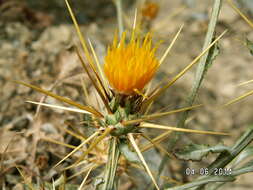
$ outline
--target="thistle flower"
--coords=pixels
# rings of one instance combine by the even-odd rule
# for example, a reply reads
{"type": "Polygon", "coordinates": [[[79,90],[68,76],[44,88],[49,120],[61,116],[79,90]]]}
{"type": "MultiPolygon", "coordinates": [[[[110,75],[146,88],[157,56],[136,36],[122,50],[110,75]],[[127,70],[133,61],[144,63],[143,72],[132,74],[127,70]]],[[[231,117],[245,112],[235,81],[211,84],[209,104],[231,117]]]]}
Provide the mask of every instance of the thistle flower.
{"type": "MultiPolygon", "coordinates": [[[[141,94],[144,87],[152,78],[165,59],[176,40],[182,28],[180,28],[162,57],[158,60],[155,55],[157,46],[153,47],[150,32],[145,36],[143,40],[139,37],[135,38],[135,27],[133,31],[130,41],[126,43],[126,33],[123,34],[119,42],[117,36],[115,36],[113,44],[109,46],[107,54],[105,57],[104,72],[103,73],[91,42],[89,40],[90,50],[88,48],[68,1],[66,0],[66,4],[81,42],[88,64],[86,64],[77,48],[77,54],[81,62],[83,67],[90,79],[102,101],[105,110],[99,106],[101,110],[89,105],[85,106],[69,99],[55,94],[51,92],[30,84],[19,81],[16,82],[31,88],[77,108],[71,108],[37,102],[29,102],[36,104],[68,111],[72,111],[89,115],[90,120],[93,125],[88,126],[94,128],[95,132],[87,138],[81,138],[82,143],[76,147],[56,164],[55,167],[60,164],[76,152],[88,144],[87,148],[78,158],[75,163],[64,169],[68,169],[79,166],[86,159],[88,154],[95,154],[94,160],[98,161],[97,157],[103,158],[102,162],[95,162],[87,166],[88,172],[87,176],[92,169],[104,164],[106,165],[104,169],[104,183],[102,186],[102,190],[113,189],[115,184],[117,168],[121,154],[130,162],[136,162],[142,165],[152,180],[156,188],[160,189],[142,154],[141,150],[135,141],[136,135],[140,135],[151,142],[147,147],[157,146],[161,150],[169,155],[170,154],[156,143],[159,139],[164,139],[173,131],[192,133],[220,135],[227,135],[227,133],[185,129],[146,122],[164,116],[197,108],[202,105],[197,105],[160,113],[148,114],[142,110],[148,109],[154,100],[186,73],[225,33],[224,32],[217,38],[198,56],[176,76],[171,80],[167,81],[163,86],[159,85],[144,98],[140,96],[133,96],[131,95],[141,94]],[[141,128],[151,128],[163,130],[169,131],[161,135],[155,139],[150,138],[141,133],[141,128]],[[106,157],[103,150],[98,155],[96,149],[99,143],[104,141],[109,141],[104,148],[109,150],[106,157]],[[116,93],[111,93],[107,85],[106,79],[116,93]],[[135,107],[141,108],[139,109],[131,109],[135,107]],[[126,100],[123,104],[121,100],[126,100]],[[131,145],[134,151],[129,147],[131,145]]],[[[51,140],[52,142],[66,146],[65,144],[51,140]]],[[[71,132],[71,135],[78,137],[79,135],[71,132]]],[[[86,177],[82,183],[85,183],[86,177]]]]}
{"type": "Polygon", "coordinates": [[[155,18],[157,16],[159,9],[159,7],[157,3],[151,2],[146,2],[143,9],[142,10],[142,15],[146,18],[150,20],[155,18]]]}
{"type": "Polygon", "coordinates": [[[152,78],[157,70],[159,63],[158,59],[155,57],[156,47],[152,47],[152,39],[149,33],[145,36],[144,40],[141,42],[140,38],[135,39],[133,31],[132,37],[129,43],[126,43],[126,33],[123,33],[122,37],[119,43],[116,35],[112,46],[108,48],[107,54],[105,58],[104,71],[110,85],[113,89],[122,94],[134,94],[136,90],[141,91],[145,86],[152,78]]]}

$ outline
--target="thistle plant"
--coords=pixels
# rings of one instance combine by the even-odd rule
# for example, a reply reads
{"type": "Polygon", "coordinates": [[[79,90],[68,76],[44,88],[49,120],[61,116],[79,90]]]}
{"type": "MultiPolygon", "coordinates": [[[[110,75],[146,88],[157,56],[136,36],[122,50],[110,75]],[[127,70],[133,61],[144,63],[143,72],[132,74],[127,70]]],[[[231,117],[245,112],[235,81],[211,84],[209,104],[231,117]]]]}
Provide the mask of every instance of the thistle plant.
{"type": "MultiPolygon", "coordinates": [[[[178,38],[183,26],[178,31],[162,57],[158,59],[156,52],[159,45],[153,45],[152,36],[149,32],[143,37],[140,35],[136,15],[130,34],[124,30],[121,13],[121,0],[115,0],[119,14],[119,35],[115,34],[113,42],[108,48],[103,65],[98,62],[98,58],[90,41],[86,41],[82,34],[69,2],[66,0],[66,4],[78,35],[82,46],[83,52],[76,45],[75,49],[84,70],[89,77],[101,100],[102,104],[102,109],[94,107],[90,105],[83,105],[28,83],[16,81],[18,83],[24,85],[76,108],[71,108],[43,103],[28,101],[34,104],[82,113],[88,118],[85,122],[92,128],[94,132],[91,136],[81,139],[81,144],[75,148],[55,165],[56,168],[68,158],[78,151],[84,151],[78,157],[73,164],[65,169],[69,169],[80,165],[86,162],[86,166],[82,172],[88,172],[79,189],[82,188],[90,172],[99,166],[103,166],[102,180],[96,183],[96,188],[103,190],[116,190],[120,176],[117,174],[119,166],[126,162],[135,163],[144,168],[152,181],[156,189],[160,189],[154,173],[149,167],[145,160],[140,147],[139,140],[141,137],[150,142],[149,147],[156,147],[170,156],[172,155],[159,145],[159,142],[169,136],[173,131],[187,133],[195,133],[208,135],[228,135],[228,133],[220,132],[196,130],[157,124],[149,121],[172,114],[193,110],[203,105],[193,105],[194,99],[206,71],[207,64],[202,69],[200,76],[201,77],[194,92],[194,96],[188,105],[185,107],[165,112],[149,114],[151,107],[157,98],[160,96],[189,70],[201,60],[205,62],[210,61],[210,51],[214,52],[217,43],[227,31],[225,31],[216,38],[213,37],[216,20],[212,26],[212,30],[204,47],[202,52],[188,65],[183,70],[170,80],[153,88],[148,85],[160,67],[164,62],[171,49],[178,38]],[[167,131],[153,140],[143,133],[142,128],[150,128],[167,131]],[[86,60],[82,57],[84,52],[86,60]],[[94,155],[91,160],[90,154],[94,155]]],[[[192,187],[208,183],[213,180],[208,179],[191,186],[192,187]]],[[[216,147],[217,153],[228,150],[223,147],[216,147]]],[[[183,124],[187,116],[183,116],[183,124]]],[[[215,181],[223,181],[220,178],[215,181]]],[[[213,151],[213,149],[206,152],[213,151]]]]}

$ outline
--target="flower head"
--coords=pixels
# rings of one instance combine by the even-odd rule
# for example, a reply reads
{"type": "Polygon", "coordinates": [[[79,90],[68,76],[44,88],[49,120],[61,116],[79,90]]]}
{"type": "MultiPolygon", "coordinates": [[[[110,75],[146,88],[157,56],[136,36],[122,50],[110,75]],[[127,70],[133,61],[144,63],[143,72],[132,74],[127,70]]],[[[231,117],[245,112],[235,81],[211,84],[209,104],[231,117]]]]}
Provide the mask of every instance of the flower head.
{"type": "Polygon", "coordinates": [[[104,71],[107,78],[111,87],[118,92],[122,94],[128,94],[126,95],[135,94],[136,90],[141,91],[145,86],[153,77],[159,65],[159,61],[155,56],[156,47],[152,47],[152,41],[151,36],[149,33],[145,36],[143,40],[139,38],[136,39],[133,33],[131,39],[129,43],[125,42],[126,33],[123,34],[121,39],[119,43],[116,35],[112,46],[108,48],[107,54],[105,58],[104,71]]]}
{"type": "Polygon", "coordinates": [[[156,17],[159,10],[159,7],[157,3],[151,2],[146,2],[144,8],[142,10],[142,15],[146,18],[150,20],[155,18],[156,17]]]}

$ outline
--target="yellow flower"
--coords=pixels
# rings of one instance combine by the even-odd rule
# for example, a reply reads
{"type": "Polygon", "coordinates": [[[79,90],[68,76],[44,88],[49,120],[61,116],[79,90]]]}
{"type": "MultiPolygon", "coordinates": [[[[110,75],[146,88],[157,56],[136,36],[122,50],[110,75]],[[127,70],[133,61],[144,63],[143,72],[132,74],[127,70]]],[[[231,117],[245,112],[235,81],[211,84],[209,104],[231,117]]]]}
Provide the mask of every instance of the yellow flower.
{"type": "Polygon", "coordinates": [[[107,54],[105,58],[104,71],[109,83],[111,87],[119,93],[129,95],[134,94],[136,90],[141,91],[145,86],[153,77],[159,65],[159,62],[155,55],[156,48],[152,48],[152,41],[151,37],[149,33],[145,36],[144,40],[136,39],[133,33],[131,39],[129,43],[125,42],[126,33],[124,32],[119,43],[116,35],[112,46],[108,48],[107,54]]]}

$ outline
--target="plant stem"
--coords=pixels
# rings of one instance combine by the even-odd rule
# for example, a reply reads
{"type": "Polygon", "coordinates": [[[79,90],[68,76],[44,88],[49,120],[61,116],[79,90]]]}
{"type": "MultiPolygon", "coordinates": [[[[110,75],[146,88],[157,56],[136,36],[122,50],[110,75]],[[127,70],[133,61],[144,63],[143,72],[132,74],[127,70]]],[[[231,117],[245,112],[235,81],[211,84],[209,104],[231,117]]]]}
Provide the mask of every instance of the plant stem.
{"type": "Polygon", "coordinates": [[[213,183],[218,182],[230,182],[236,180],[231,176],[209,176],[208,178],[202,179],[197,180],[190,183],[187,183],[183,185],[171,188],[166,188],[163,190],[189,190],[189,188],[191,188],[202,185],[203,184],[213,183]]]}
{"type": "Polygon", "coordinates": [[[123,18],[122,1],[120,0],[114,0],[114,1],[116,8],[117,12],[117,16],[119,31],[119,36],[122,36],[123,30],[124,32],[123,18]]]}
{"type": "MultiPolygon", "coordinates": [[[[208,62],[208,57],[211,50],[211,48],[206,54],[202,56],[199,62],[195,76],[194,82],[192,87],[191,92],[187,99],[186,105],[188,106],[192,106],[193,104],[201,84],[203,80],[206,73],[207,69],[210,64],[209,60],[208,62]]],[[[220,10],[221,6],[222,0],[215,0],[213,5],[212,12],[207,32],[202,50],[204,50],[212,43],[215,33],[216,23],[217,23],[220,10]]],[[[189,111],[184,111],[186,112],[183,112],[181,117],[178,123],[178,127],[180,128],[184,128],[185,122],[188,116],[189,111]]]]}
{"type": "MultiPolygon", "coordinates": [[[[247,147],[253,140],[253,126],[250,126],[243,135],[239,138],[235,144],[231,149],[230,152],[225,152],[221,153],[215,161],[209,165],[208,170],[210,175],[212,175],[216,167],[217,168],[223,168],[232,161],[235,157],[239,155],[239,153],[247,147]]],[[[204,185],[198,187],[197,190],[202,190],[204,187],[204,185]]],[[[201,177],[197,179],[201,179],[205,177],[201,177]]]]}
{"type": "Polygon", "coordinates": [[[109,146],[108,158],[107,162],[104,175],[104,181],[105,181],[103,185],[102,186],[101,190],[115,190],[116,182],[115,184],[116,178],[116,174],[118,163],[119,158],[120,154],[119,147],[117,142],[117,138],[113,137],[110,139],[109,146]]]}
{"type": "MultiPolygon", "coordinates": [[[[212,48],[204,55],[203,55],[199,62],[195,76],[194,82],[190,93],[186,101],[186,106],[192,106],[194,102],[199,89],[202,82],[206,73],[207,69],[210,64],[210,60],[209,62],[208,57],[209,56],[212,48]]],[[[206,49],[212,42],[214,36],[216,24],[218,19],[219,14],[222,1],[223,0],[215,0],[213,4],[212,12],[211,17],[209,23],[208,29],[202,50],[206,49]]],[[[190,111],[186,111],[182,113],[177,125],[177,127],[182,128],[186,127],[185,126],[185,122],[188,116],[189,112],[190,111]]],[[[174,147],[181,134],[176,132],[174,136],[174,138],[172,138],[168,144],[168,150],[169,150],[174,147]]],[[[160,175],[164,166],[167,162],[168,161],[168,157],[164,157],[159,167],[159,175],[160,175]]]]}
{"type": "Polygon", "coordinates": [[[202,190],[204,189],[206,184],[210,183],[219,182],[225,183],[226,182],[232,181],[234,180],[236,176],[247,173],[252,172],[253,170],[252,166],[250,165],[243,167],[243,168],[232,171],[232,174],[228,176],[218,176],[212,175],[215,170],[215,168],[220,169],[218,168],[223,168],[235,158],[243,150],[252,142],[253,142],[253,126],[250,126],[246,131],[237,141],[233,147],[231,147],[230,151],[225,151],[219,155],[217,159],[211,164],[209,165],[208,170],[209,175],[200,177],[189,183],[171,188],[164,189],[167,190],[187,190],[191,187],[191,190],[202,190]]]}

